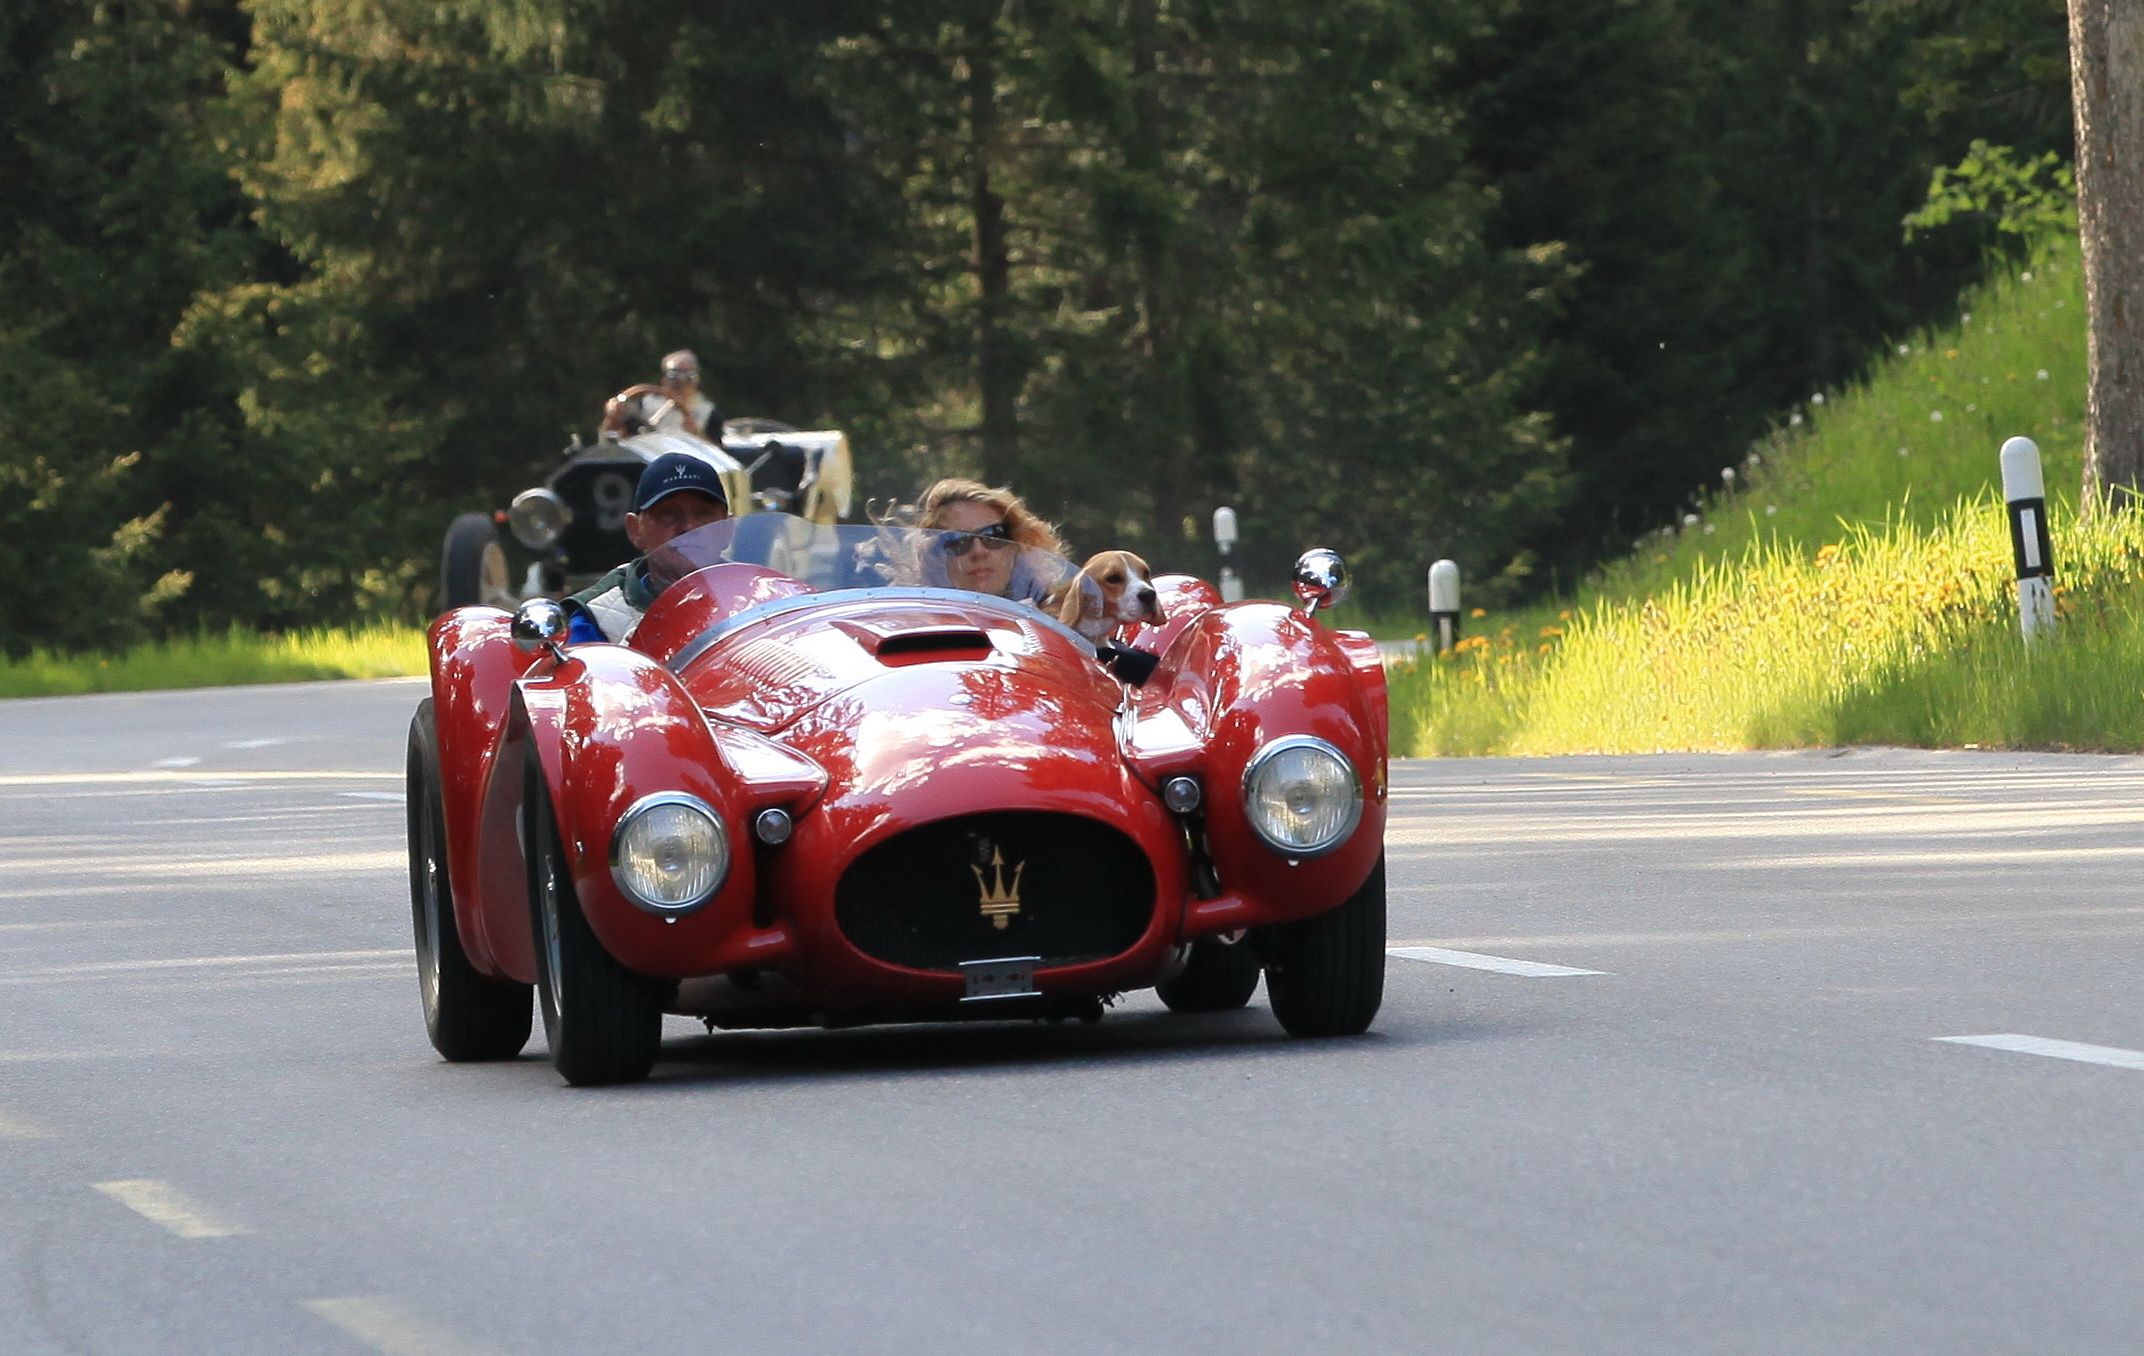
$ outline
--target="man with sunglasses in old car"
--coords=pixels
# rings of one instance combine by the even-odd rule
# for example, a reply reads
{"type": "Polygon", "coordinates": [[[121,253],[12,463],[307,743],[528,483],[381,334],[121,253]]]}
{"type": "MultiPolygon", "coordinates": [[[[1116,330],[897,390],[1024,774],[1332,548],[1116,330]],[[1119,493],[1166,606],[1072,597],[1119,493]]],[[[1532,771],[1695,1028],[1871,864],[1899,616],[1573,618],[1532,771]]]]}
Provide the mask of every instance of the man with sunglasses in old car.
{"type": "Polygon", "coordinates": [[[710,462],[687,453],[666,453],[647,464],[637,484],[632,510],[625,515],[625,530],[631,544],[642,553],[564,601],[568,621],[567,644],[606,641],[625,644],[658,592],[649,580],[647,554],[687,532],[728,518],[731,514],[719,473],[710,462]]]}
{"type": "Polygon", "coordinates": [[[607,403],[601,426],[603,434],[626,436],[649,428],[661,432],[682,433],[717,441],[721,432],[719,412],[714,402],[700,390],[700,364],[691,350],[678,350],[662,358],[660,385],[630,387],[607,403]]]}
{"type": "Polygon", "coordinates": [[[945,534],[935,539],[925,562],[925,582],[1037,604],[1061,580],[1037,567],[1061,563],[1065,548],[1054,527],[1034,513],[1013,491],[962,478],[947,478],[933,484],[918,503],[917,527],[945,534]]]}

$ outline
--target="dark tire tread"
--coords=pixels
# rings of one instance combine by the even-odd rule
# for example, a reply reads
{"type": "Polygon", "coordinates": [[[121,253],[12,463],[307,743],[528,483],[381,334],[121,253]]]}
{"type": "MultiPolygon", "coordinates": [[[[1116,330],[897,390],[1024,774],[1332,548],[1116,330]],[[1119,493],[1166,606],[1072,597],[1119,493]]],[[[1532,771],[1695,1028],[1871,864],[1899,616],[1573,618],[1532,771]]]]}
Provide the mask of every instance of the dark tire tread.
{"type": "Polygon", "coordinates": [[[1235,1010],[1246,1006],[1256,990],[1261,972],[1258,956],[1248,941],[1228,945],[1215,938],[1194,941],[1187,966],[1177,975],[1156,985],[1157,996],[1173,1012],[1186,1014],[1235,1010]]]}
{"type": "Polygon", "coordinates": [[[640,1081],[650,1074],[661,1043],[662,985],[625,967],[604,949],[583,914],[565,862],[563,846],[541,768],[531,755],[527,799],[531,918],[539,973],[538,996],[554,1067],[569,1085],[586,1086],[640,1081]],[[559,917],[561,985],[553,981],[545,938],[542,891],[545,872],[553,877],[559,917]],[[562,986],[566,1001],[562,1008],[555,995],[562,986]]]}
{"type": "Polygon", "coordinates": [[[443,542],[441,562],[441,609],[446,610],[485,603],[483,584],[484,555],[497,544],[497,530],[490,516],[479,512],[459,514],[450,524],[443,542]]]}
{"type": "Polygon", "coordinates": [[[1316,917],[1273,927],[1263,939],[1268,996],[1274,1014],[1288,1034],[1299,1037],[1351,1036],[1367,1030],[1381,1005],[1386,955],[1386,872],[1383,854],[1364,884],[1340,906],[1316,917]]]}

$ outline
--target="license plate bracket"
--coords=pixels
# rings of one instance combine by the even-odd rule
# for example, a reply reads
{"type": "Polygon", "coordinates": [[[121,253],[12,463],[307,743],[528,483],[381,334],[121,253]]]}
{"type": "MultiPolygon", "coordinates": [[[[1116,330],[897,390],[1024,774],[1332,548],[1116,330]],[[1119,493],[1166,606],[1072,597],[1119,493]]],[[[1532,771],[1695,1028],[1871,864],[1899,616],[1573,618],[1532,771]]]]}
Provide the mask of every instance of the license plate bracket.
{"type": "Polygon", "coordinates": [[[963,1003],[985,1002],[1030,996],[1036,993],[1032,974],[1041,959],[1038,955],[987,959],[962,962],[958,966],[967,984],[963,1003]]]}

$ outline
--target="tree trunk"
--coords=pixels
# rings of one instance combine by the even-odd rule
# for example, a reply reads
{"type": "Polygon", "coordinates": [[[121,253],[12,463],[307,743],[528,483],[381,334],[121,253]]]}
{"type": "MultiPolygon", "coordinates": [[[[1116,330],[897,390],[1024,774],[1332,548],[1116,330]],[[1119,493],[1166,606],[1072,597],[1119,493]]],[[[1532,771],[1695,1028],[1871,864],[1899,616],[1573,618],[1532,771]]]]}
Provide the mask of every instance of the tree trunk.
{"type": "Polygon", "coordinates": [[[969,155],[970,206],[973,219],[974,270],[979,292],[976,316],[977,374],[981,408],[981,474],[986,483],[1003,484],[1010,478],[1017,461],[1019,387],[1023,381],[1018,358],[1011,348],[1006,331],[1010,289],[1010,267],[1003,197],[995,189],[991,172],[1001,146],[993,24],[987,18],[970,26],[966,87],[970,136],[969,155]]]}
{"type": "Polygon", "coordinates": [[[2086,502],[2113,500],[2120,492],[2144,488],[2144,335],[2139,329],[2144,301],[2144,87],[2144,8],[2134,0],[2069,0],[2071,62],[2081,243],[2089,321],[2087,425],[2083,476],[2086,502]]]}
{"type": "MultiPolygon", "coordinates": [[[[1130,0],[1128,12],[1133,120],[1126,164],[1158,184],[1164,176],[1162,109],[1158,78],[1158,0],[1130,0]]],[[[1164,394],[1173,412],[1184,396],[1175,371],[1174,330],[1167,291],[1170,262],[1162,224],[1149,218],[1137,233],[1136,260],[1144,325],[1141,344],[1148,373],[1147,390],[1164,394]]],[[[1174,420],[1161,420],[1161,410],[1147,410],[1165,444],[1147,473],[1159,541],[1177,541],[1185,508],[1179,448],[1171,445],[1178,426],[1174,420]]]]}

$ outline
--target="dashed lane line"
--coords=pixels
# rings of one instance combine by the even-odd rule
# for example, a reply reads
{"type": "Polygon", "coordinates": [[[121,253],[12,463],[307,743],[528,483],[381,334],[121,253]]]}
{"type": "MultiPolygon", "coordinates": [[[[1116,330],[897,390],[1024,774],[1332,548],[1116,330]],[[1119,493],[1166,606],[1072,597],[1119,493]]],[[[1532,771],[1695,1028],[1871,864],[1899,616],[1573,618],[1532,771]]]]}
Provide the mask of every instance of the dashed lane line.
{"type": "Polygon", "coordinates": [[[215,1213],[189,1198],[169,1183],[153,1179],[123,1179],[92,1184],[93,1188],[183,1239],[192,1240],[233,1236],[251,1232],[248,1228],[215,1213]]]}
{"type": "Polygon", "coordinates": [[[338,793],[342,798],[402,803],[406,802],[406,794],[402,792],[347,791],[338,793]]]}
{"type": "Polygon", "coordinates": [[[1937,1042],[1976,1046],[2005,1051],[2134,1070],[2144,1071],[2144,1051],[2039,1037],[2014,1033],[1999,1033],[1982,1035],[1935,1037],[1937,1042]]]}
{"type": "Polygon", "coordinates": [[[440,1328],[387,1297],[370,1295],[320,1298],[303,1301],[304,1307],[352,1338],[387,1356],[478,1356],[487,1350],[440,1328]]]}
{"type": "Polygon", "coordinates": [[[1402,946],[1388,948],[1388,956],[1532,978],[1588,976],[1610,973],[1490,955],[1425,946],[1402,946]]]}

